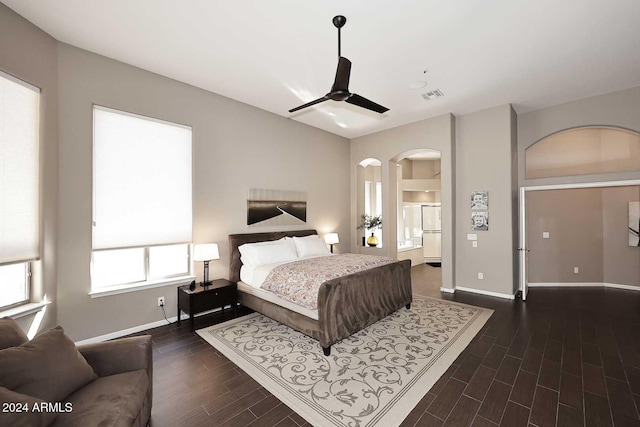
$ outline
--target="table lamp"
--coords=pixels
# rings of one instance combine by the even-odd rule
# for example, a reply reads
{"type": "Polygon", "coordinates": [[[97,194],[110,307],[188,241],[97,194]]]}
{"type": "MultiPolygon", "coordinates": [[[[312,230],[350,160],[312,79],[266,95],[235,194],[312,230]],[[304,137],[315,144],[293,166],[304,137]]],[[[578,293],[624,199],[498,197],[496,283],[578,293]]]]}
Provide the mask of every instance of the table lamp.
{"type": "Polygon", "coordinates": [[[219,259],[219,251],[217,243],[209,243],[205,244],[196,244],[194,248],[194,255],[193,257],[194,261],[204,261],[204,280],[200,284],[200,286],[207,286],[211,284],[208,277],[209,269],[209,261],[219,259]]]}
{"type": "Polygon", "coordinates": [[[332,254],[333,252],[333,248],[334,244],[338,244],[339,242],[339,237],[337,233],[329,233],[325,234],[324,239],[326,244],[330,245],[330,250],[332,254]]]}

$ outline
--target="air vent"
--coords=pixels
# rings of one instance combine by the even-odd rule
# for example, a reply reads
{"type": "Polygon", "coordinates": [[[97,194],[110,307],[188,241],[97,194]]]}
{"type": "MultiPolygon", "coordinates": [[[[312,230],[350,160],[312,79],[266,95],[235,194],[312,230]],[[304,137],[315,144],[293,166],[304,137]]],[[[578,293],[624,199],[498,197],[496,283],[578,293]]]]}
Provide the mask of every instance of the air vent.
{"type": "Polygon", "coordinates": [[[422,97],[426,100],[430,100],[435,99],[441,97],[445,96],[444,95],[439,89],[438,89],[428,92],[422,94],[422,97]]]}

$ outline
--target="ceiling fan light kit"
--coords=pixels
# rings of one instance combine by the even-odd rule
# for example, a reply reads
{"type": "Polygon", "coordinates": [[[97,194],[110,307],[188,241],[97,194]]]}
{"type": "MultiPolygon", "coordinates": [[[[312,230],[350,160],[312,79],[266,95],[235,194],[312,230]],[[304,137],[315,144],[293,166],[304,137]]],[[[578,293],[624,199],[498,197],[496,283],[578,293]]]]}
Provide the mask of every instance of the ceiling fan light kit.
{"type": "Polygon", "coordinates": [[[409,83],[409,88],[414,90],[418,90],[423,88],[426,87],[427,83],[426,81],[417,81],[409,83]]]}
{"type": "Polygon", "coordinates": [[[408,85],[410,89],[417,90],[421,89],[427,86],[426,75],[428,71],[428,70],[424,69],[419,75],[416,79],[415,81],[409,83],[408,85]]]}
{"type": "Polygon", "coordinates": [[[292,109],[288,111],[292,113],[300,110],[328,100],[338,101],[342,101],[382,114],[389,110],[389,109],[357,94],[349,92],[349,85],[351,65],[351,61],[341,55],[341,29],[346,23],[346,17],[339,15],[334,17],[332,21],[334,25],[338,30],[338,55],[339,59],[335,79],[331,91],[324,96],[315,100],[292,109]]]}

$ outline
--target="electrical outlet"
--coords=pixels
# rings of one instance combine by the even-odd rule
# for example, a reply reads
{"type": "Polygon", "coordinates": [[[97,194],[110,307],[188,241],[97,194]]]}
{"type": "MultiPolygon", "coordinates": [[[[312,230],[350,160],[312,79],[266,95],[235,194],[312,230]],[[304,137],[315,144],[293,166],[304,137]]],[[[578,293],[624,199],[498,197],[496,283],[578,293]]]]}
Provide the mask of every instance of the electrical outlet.
{"type": "Polygon", "coordinates": [[[158,297],[158,307],[163,307],[165,304],[165,299],[162,295],[162,297],[158,297]]]}
{"type": "Polygon", "coordinates": [[[478,278],[478,279],[482,280],[484,277],[483,273],[481,272],[479,272],[477,276],[478,278]]]}
{"type": "Polygon", "coordinates": [[[579,267],[574,267],[574,274],[579,274],[579,267]]]}

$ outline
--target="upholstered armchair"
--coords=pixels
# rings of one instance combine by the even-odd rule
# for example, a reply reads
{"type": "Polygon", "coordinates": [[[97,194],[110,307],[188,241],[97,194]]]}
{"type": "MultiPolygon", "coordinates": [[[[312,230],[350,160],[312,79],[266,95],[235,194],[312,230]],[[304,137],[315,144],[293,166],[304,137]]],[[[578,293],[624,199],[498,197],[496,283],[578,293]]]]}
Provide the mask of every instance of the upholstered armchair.
{"type": "Polygon", "coordinates": [[[23,426],[146,426],[151,416],[152,396],[152,344],[150,336],[125,338],[77,347],[60,326],[51,329],[29,341],[19,325],[13,319],[3,318],[0,322],[0,419],[0,425],[23,426]]]}

